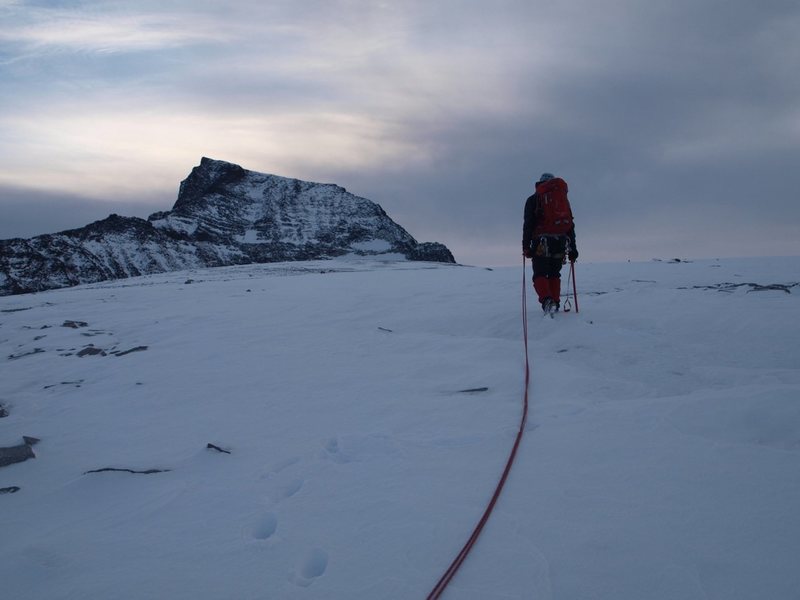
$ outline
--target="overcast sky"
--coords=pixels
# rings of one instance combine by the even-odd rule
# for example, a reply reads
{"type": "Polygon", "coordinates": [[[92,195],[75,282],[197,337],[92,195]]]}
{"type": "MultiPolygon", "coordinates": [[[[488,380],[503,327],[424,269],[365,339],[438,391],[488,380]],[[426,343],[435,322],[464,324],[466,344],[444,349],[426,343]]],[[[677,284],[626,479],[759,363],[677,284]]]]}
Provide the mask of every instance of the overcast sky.
{"type": "Polygon", "coordinates": [[[460,262],[481,265],[519,265],[523,205],[541,171],[554,172],[568,181],[582,261],[800,254],[800,1],[673,0],[669,2],[581,0],[409,0],[200,0],[0,1],[0,238],[25,237],[80,226],[114,212],[137,217],[172,208],[179,184],[203,156],[235,162],[248,169],[319,182],[333,182],[378,203],[419,241],[440,241],[449,246],[460,262]]]}

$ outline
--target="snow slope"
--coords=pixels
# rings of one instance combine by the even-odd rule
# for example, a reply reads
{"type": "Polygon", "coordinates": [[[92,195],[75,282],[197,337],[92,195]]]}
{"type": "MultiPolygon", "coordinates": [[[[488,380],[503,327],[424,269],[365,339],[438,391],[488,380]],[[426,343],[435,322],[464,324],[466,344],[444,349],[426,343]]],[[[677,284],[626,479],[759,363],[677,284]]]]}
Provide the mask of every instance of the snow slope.
{"type": "MultiPolygon", "coordinates": [[[[521,270],[340,258],[333,261],[255,265],[164,274],[0,299],[0,402],[10,415],[0,419],[0,447],[20,445],[23,435],[39,437],[35,459],[0,468],[0,488],[19,487],[18,492],[0,494],[0,592],[5,599],[424,599],[465,541],[494,490],[520,419],[524,367],[520,315],[521,270]],[[110,467],[163,473],[85,472],[110,467]]],[[[530,423],[505,491],[482,537],[443,597],[463,599],[797,599],[800,588],[800,285],[800,260],[789,258],[577,266],[581,312],[541,320],[534,302],[529,302],[532,381],[530,423]]]]}

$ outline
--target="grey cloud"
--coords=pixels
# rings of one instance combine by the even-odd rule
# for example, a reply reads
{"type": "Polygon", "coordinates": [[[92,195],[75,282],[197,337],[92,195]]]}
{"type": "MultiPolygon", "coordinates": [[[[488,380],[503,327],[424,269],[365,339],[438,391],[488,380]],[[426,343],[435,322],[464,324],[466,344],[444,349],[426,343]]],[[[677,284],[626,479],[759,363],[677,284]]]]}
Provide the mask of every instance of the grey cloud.
{"type": "MultiPolygon", "coordinates": [[[[154,52],[50,56],[15,66],[15,77],[3,81],[0,101],[12,102],[21,115],[24,102],[50,102],[66,89],[107,90],[143,105],[203,114],[209,123],[222,116],[279,118],[288,112],[353,114],[388,124],[378,131],[377,145],[403,142],[410,156],[361,168],[294,157],[296,171],[277,174],[336,182],[379,203],[417,238],[446,242],[461,261],[478,263],[491,252],[491,262],[517,260],[522,204],[537,175],[546,170],[564,175],[570,183],[583,256],[648,258],[673,246],[675,255],[744,254],[752,251],[741,238],[745,231],[759,239],[759,253],[786,252],[798,238],[800,165],[800,59],[800,9],[796,2],[688,1],[656,5],[636,1],[533,3],[524,0],[488,3],[447,1],[380,4],[354,1],[288,2],[204,2],[138,3],[136,11],[181,14],[188,29],[216,22],[220,37],[154,52]],[[63,70],[69,81],[51,76],[63,70]],[[414,149],[427,160],[414,161],[414,149]]],[[[268,157],[245,168],[274,172],[268,157]]],[[[0,198],[0,208],[12,219],[10,204],[0,198]]],[[[197,147],[197,158],[211,150],[197,147]]]]}
{"type": "Polygon", "coordinates": [[[16,237],[26,238],[76,228],[104,218],[114,213],[126,216],[136,216],[144,218],[156,211],[169,209],[174,201],[161,203],[157,200],[152,198],[141,200],[106,201],[74,195],[48,192],[17,187],[0,185],[0,240],[16,237]]]}

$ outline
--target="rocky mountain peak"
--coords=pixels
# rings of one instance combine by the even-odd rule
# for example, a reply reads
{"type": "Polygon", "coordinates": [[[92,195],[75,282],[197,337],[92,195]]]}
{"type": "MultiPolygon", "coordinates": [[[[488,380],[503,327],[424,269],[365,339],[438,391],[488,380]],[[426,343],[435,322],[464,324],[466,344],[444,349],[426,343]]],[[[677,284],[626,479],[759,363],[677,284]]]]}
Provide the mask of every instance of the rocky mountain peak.
{"type": "Polygon", "coordinates": [[[378,204],[350,193],[338,185],[309,182],[247,170],[236,164],[204,157],[180,185],[178,197],[172,209],[152,214],[147,220],[113,215],[81,228],[32,238],[0,241],[0,295],[28,292],[165,271],[239,264],[319,259],[350,254],[385,256],[421,261],[455,262],[449,250],[440,243],[419,243],[404,229],[392,220],[378,204]]]}
{"type": "Polygon", "coordinates": [[[246,171],[241,166],[219,160],[202,157],[200,165],[194,167],[188,177],[181,182],[177,201],[173,207],[173,211],[189,206],[201,200],[207,195],[225,185],[234,183],[245,177],[246,171]]]}

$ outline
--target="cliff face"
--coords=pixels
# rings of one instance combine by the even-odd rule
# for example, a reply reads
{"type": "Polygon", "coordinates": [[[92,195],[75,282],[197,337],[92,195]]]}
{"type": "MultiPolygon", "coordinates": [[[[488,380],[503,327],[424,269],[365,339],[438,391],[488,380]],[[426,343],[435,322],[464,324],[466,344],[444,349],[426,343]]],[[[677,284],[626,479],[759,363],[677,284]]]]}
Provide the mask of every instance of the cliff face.
{"type": "Polygon", "coordinates": [[[178,198],[171,211],[155,213],[147,219],[114,215],[81,228],[32,238],[0,241],[0,296],[175,270],[263,262],[317,259],[351,254],[399,256],[411,260],[455,263],[449,250],[439,243],[419,243],[400,226],[390,219],[379,205],[350,193],[337,185],[312,183],[250,171],[230,163],[204,158],[181,184],[178,198]]]}

